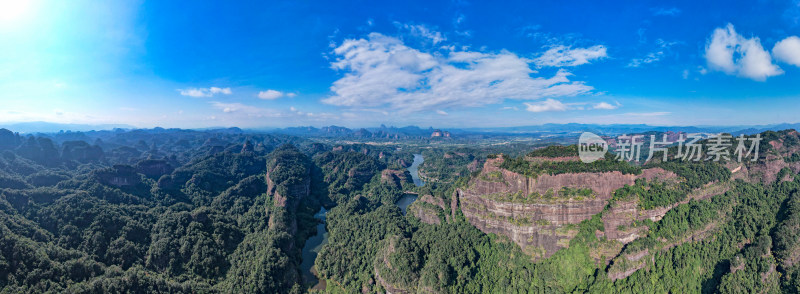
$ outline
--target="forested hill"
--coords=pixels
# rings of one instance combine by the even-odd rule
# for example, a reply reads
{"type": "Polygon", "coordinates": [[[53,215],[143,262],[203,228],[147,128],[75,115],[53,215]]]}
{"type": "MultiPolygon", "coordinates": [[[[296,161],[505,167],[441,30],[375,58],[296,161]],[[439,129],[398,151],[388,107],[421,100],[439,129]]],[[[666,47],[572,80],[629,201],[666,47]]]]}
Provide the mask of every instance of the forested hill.
{"type": "Polygon", "coordinates": [[[540,143],[437,145],[403,144],[357,144],[262,133],[249,133],[236,129],[201,131],[163,129],[22,135],[0,128],[0,293],[300,293],[317,291],[339,293],[429,292],[434,293],[714,292],[735,293],[768,292],[800,292],[800,175],[800,136],[796,131],[763,132],[758,161],[710,163],[651,162],[638,166],[602,160],[588,166],[575,162],[575,147],[542,147],[540,143]],[[323,206],[327,211],[325,227],[329,237],[314,261],[314,271],[321,283],[308,283],[301,268],[303,246],[321,222],[314,216],[323,206]],[[406,170],[417,153],[426,159],[419,171],[427,184],[416,188],[406,170]],[[403,212],[395,203],[406,193],[417,193],[418,199],[403,212]]]}
{"type": "Polygon", "coordinates": [[[131,292],[136,293],[168,292],[273,293],[303,292],[306,288],[300,272],[300,250],[308,236],[314,234],[317,221],[312,215],[324,204],[330,207],[345,199],[329,198],[329,192],[344,193],[359,191],[388,166],[402,167],[412,156],[387,147],[353,146],[333,152],[335,147],[284,135],[256,134],[233,131],[139,130],[129,132],[67,133],[40,135],[22,135],[0,128],[0,293],[70,292],[75,293],[131,292]]]}

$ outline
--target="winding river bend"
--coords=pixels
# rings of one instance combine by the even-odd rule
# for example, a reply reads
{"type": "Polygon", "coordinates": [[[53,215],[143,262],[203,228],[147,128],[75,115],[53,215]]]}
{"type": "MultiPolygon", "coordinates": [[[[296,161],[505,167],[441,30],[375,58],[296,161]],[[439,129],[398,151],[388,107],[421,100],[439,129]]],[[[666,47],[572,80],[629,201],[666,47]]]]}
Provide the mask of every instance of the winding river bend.
{"type": "MultiPolygon", "coordinates": [[[[304,279],[307,285],[314,285],[313,289],[325,290],[325,283],[317,278],[314,266],[315,260],[321,249],[328,241],[328,233],[326,229],[325,219],[327,211],[323,206],[318,213],[313,216],[321,221],[317,226],[317,234],[309,238],[306,242],[302,250],[302,262],[300,266],[303,273],[304,279]]],[[[424,161],[422,154],[414,154],[412,165],[407,169],[411,175],[413,183],[417,186],[423,186],[424,182],[420,178],[418,172],[419,167],[424,161]]],[[[417,199],[418,195],[408,193],[401,197],[395,204],[400,207],[404,215],[405,215],[408,206],[417,199]]]]}
{"type": "MultiPolygon", "coordinates": [[[[411,175],[414,184],[419,187],[423,186],[425,184],[419,176],[418,168],[424,161],[424,157],[420,154],[414,154],[414,159],[411,166],[407,169],[411,175]]],[[[400,207],[404,215],[406,215],[407,207],[417,199],[418,195],[414,194],[407,193],[399,199],[395,204],[400,207]]]]}

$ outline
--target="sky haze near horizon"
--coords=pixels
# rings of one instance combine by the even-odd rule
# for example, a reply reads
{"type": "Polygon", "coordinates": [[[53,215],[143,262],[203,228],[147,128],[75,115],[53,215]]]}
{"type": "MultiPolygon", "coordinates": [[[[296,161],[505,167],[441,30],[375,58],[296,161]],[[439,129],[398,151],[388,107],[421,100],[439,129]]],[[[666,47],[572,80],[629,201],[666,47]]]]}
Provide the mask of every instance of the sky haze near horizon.
{"type": "Polygon", "coordinates": [[[258,2],[88,1],[0,0],[0,123],[32,121],[192,128],[237,126],[241,128],[339,125],[351,127],[415,125],[441,127],[488,127],[570,123],[678,125],[754,125],[800,122],[800,0],[770,1],[535,1],[486,2],[470,1],[415,1],[399,3],[282,1],[258,2]]]}

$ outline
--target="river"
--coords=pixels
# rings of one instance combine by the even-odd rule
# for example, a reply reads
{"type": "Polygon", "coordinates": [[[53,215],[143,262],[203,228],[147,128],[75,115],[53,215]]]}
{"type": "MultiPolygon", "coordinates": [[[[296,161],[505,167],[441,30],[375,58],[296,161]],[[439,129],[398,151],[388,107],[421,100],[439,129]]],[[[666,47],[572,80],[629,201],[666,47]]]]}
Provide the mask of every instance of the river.
{"type": "Polygon", "coordinates": [[[302,250],[302,262],[300,266],[303,273],[306,284],[313,284],[315,289],[322,287],[324,290],[324,282],[320,282],[316,276],[316,272],[313,268],[315,260],[323,245],[325,245],[328,241],[328,233],[326,229],[325,219],[327,211],[324,207],[320,207],[320,211],[313,216],[321,221],[317,224],[317,234],[309,238],[306,242],[302,250]]]}
{"type": "MultiPolygon", "coordinates": [[[[318,279],[316,275],[316,270],[313,268],[315,260],[321,249],[328,241],[328,233],[326,229],[325,219],[327,211],[323,206],[318,213],[313,216],[321,221],[317,226],[317,234],[309,238],[306,242],[302,250],[302,262],[300,266],[303,273],[304,279],[307,285],[314,285],[313,289],[325,290],[325,282],[318,279]]],[[[422,154],[414,154],[414,160],[408,170],[411,175],[413,183],[420,188],[424,183],[420,178],[418,172],[419,167],[424,161],[422,154]]],[[[417,194],[407,193],[395,203],[400,208],[405,216],[407,207],[417,199],[417,194]]]]}
{"type": "MultiPolygon", "coordinates": [[[[424,157],[420,154],[414,154],[414,159],[411,166],[408,169],[409,173],[411,174],[412,180],[415,185],[419,187],[424,186],[424,182],[422,180],[419,176],[418,168],[424,161],[424,157]]],[[[405,215],[407,211],[407,207],[417,199],[418,195],[416,194],[407,193],[400,198],[396,203],[397,206],[400,207],[404,215],[405,215]]]]}

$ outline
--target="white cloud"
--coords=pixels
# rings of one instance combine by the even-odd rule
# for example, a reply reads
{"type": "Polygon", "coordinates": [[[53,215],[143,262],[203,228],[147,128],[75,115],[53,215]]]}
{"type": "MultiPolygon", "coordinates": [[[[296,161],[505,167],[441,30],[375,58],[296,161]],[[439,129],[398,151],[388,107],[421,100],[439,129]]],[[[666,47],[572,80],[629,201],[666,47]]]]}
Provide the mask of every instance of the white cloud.
{"type": "Polygon", "coordinates": [[[784,39],[775,44],[774,49],[773,47],[772,52],[776,59],[777,60],[796,66],[800,66],[800,39],[796,36],[792,36],[784,39]]]}
{"type": "Polygon", "coordinates": [[[448,115],[448,113],[442,110],[436,110],[436,113],[440,115],[448,115]]]}
{"type": "Polygon", "coordinates": [[[230,88],[222,88],[216,87],[212,87],[208,89],[211,94],[217,94],[219,93],[227,95],[233,94],[230,88]]]}
{"type": "Polygon", "coordinates": [[[724,28],[716,28],[706,46],[705,56],[710,69],[724,72],[724,73],[752,79],[758,81],[764,81],[766,78],[784,73],[778,66],[773,64],[770,54],[764,50],[758,37],[746,38],[738,34],[731,23],[724,28]]]}
{"type": "Polygon", "coordinates": [[[464,14],[459,13],[455,19],[454,18],[454,23],[456,26],[461,24],[466,18],[464,14]]]}
{"type": "Polygon", "coordinates": [[[233,113],[256,117],[279,117],[282,115],[280,113],[271,109],[257,107],[240,103],[226,103],[214,101],[209,103],[215,108],[225,113],[233,113]]]}
{"type": "MultiPolygon", "coordinates": [[[[557,100],[548,98],[546,100],[538,102],[530,102],[522,103],[526,106],[526,110],[532,112],[564,111],[569,110],[613,110],[622,106],[618,103],[612,104],[605,102],[594,103],[584,102],[564,103],[557,100]]],[[[511,109],[506,107],[502,109],[511,109]]]]}
{"type": "Polygon", "coordinates": [[[196,88],[178,89],[181,95],[185,96],[196,97],[211,97],[217,94],[221,94],[228,95],[232,94],[232,90],[229,88],[209,87],[211,88],[196,88]]]}
{"type": "Polygon", "coordinates": [[[526,109],[527,111],[534,112],[561,111],[564,111],[568,109],[567,105],[557,100],[549,98],[543,101],[532,103],[523,103],[527,106],[526,109]]]}
{"type": "Polygon", "coordinates": [[[447,39],[439,32],[429,28],[427,26],[419,24],[416,25],[412,24],[404,24],[397,22],[393,23],[399,28],[406,30],[410,35],[427,39],[435,45],[447,39]]]}
{"type": "Polygon", "coordinates": [[[660,61],[664,54],[663,51],[658,51],[656,52],[652,52],[643,58],[638,58],[632,59],[626,67],[639,67],[644,64],[648,64],[660,61]]]}
{"type": "Polygon", "coordinates": [[[592,109],[608,110],[612,110],[616,109],[620,106],[617,102],[616,106],[606,102],[601,102],[594,105],[593,105],[592,109]]]}
{"type": "Polygon", "coordinates": [[[399,39],[372,32],[367,39],[347,40],[333,51],[339,58],[330,65],[334,69],[342,71],[346,74],[331,86],[332,96],[321,100],[325,103],[340,106],[364,108],[387,108],[401,112],[410,112],[460,107],[472,107],[500,103],[506,99],[532,100],[551,97],[571,96],[589,93],[593,88],[583,83],[569,80],[570,73],[561,69],[552,77],[533,77],[535,72],[530,65],[533,61],[507,51],[492,53],[468,51],[439,52],[434,55],[407,46],[399,39]]]}
{"type": "Polygon", "coordinates": [[[627,67],[640,67],[641,65],[654,63],[659,61],[665,56],[666,56],[672,46],[679,44],[679,42],[667,42],[662,39],[657,39],[656,41],[657,49],[652,52],[648,53],[645,57],[641,58],[635,58],[630,61],[627,67]]]}
{"type": "Polygon", "coordinates": [[[208,93],[200,89],[195,89],[191,88],[189,89],[179,89],[181,95],[185,96],[198,97],[205,97],[210,96],[210,93],[208,93]]]}
{"type": "Polygon", "coordinates": [[[597,45],[587,48],[577,48],[573,49],[567,46],[559,45],[551,48],[534,60],[535,64],[540,67],[550,66],[551,67],[566,67],[582,65],[588,63],[592,60],[606,58],[607,56],[607,48],[602,45],[597,45]]]}
{"type": "Polygon", "coordinates": [[[265,91],[261,91],[257,94],[258,98],[268,100],[272,100],[277,99],[284,96],[284,93],[280,92],[281,91],[273,90],[270,89],[265,91]]]}

